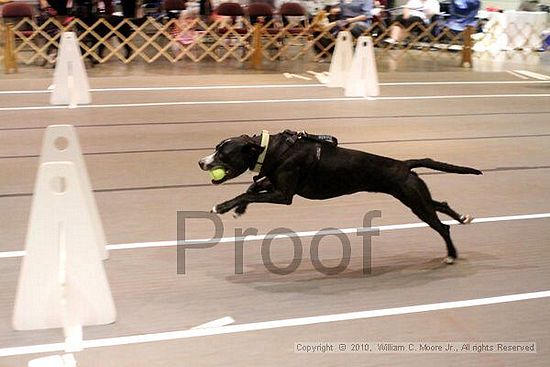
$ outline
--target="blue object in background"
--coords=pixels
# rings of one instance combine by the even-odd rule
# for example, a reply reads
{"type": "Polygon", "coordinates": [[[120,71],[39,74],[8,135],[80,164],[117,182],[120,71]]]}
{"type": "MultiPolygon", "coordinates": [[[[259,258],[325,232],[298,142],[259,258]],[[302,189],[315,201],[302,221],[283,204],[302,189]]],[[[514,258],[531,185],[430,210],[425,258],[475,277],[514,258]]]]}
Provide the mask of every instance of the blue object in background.
{"type": "Polygon", "coordinates": [[[477,21],[476,16],[481,4],[480,0],[452,0],[449,8],[450,16],[446,21],[444,25],[454,31],[460,32],[464,30],[467,26],[477,26],[477,21]]]}

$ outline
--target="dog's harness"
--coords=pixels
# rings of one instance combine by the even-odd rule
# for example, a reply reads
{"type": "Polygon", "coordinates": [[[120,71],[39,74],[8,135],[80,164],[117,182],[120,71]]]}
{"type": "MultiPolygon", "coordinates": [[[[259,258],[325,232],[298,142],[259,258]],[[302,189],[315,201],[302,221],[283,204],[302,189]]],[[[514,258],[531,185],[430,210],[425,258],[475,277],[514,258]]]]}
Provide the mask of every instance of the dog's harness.
{"type": "MultiPolygon", "coordinates": [[[[304,131],[298,132],[289,130],[285,130],[282,134],[286,136],[284,142],[286,146],[284,150],[280,153],[280,157],[283,157],[294,144],[299,140],[308,140],[324,144],[329,144],[332,146],[338,146],[338,139],[329,135],[319,135],[309,134],[304,131]]],[[[260,144],[263,150],[259,156],[256,163],[251,171],[259,173],[260,174],[254,177],[255,181],[260,178],[265,176],[265,172],[261,172],[264,165],[266,155],[268,148],[270,138],[268,130],[262,130],[261,138],[261,142],[260,144]]],[[[321,148],[318,146],[316,157],[318,161],[320,158],[321,148]]]]}

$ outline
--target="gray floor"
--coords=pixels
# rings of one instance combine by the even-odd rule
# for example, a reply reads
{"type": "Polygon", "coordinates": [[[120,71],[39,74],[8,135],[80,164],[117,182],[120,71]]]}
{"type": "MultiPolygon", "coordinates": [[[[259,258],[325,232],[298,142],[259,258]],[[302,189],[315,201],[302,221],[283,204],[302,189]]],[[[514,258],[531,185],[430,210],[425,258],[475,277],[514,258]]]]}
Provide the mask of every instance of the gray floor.
{"type": "MultiPolygon", "coordinates": [[[[98,91],[92,93],[94,108],[25,110],[18,107],[48,106],[48,93],[0,95],[0,220],[0,252],[23,250],[42,135],[47,124],[66,123],[76,125],[108,240],[112,244],[175,240],[177,210],[204,210],[243,191],[252,175],[243,175],[232,184],[213,187],[196,162],[224,138],[265,129],[276,132],[287,128],[336,135],[344,146],[402,159],[426,157],[484,169],[484,176],[422,175],[436,199],[448,201],[457,211],[470,213],[479,218],[549,212],[550,153],[549,97],[523,96],[550,93],[550,83],[519,79],[506,72],[458,71],[419,73],[380,73],[382,99],[367,101],[312,101],[271,103],[176,105],[120,107],[112,105],[158,102],[173,102],[341,98],[343,91],[316,86],[284,88],[140,91],[98,91]],[[402,82],[480,82],[467,84],[402,84],[402,82]],[[456,96],[442,99],[391,99],[415,96],[456,96]],[[489,84],[498,81],[511,81],[523,83],[489,84]]],[[[309,239],[303,238],[303,261],[296,272],[282,277],[269,273],[262,264],[259,242],[246,242],[244,254],[244,275],[234,275],[234,245],[228,244],[188,252],[186,275],[177,275],[175,247],[116,250],[105,264],[119,315],[116,324],[84,328],[85,340],[183,330],[229,315],[239,324],[490,297],[548,290],[550,267],[548,218],[454,226],[451,233],[462,258],[453,267],[440,264],[446,249],[436,233],[426,228],[384,232],[373,241],[372,274],[362,275],[361,237],[350,236],[353,251],[349,268],[339,275],[326,276],[316,271],[309,260],[309,239]]],[[[484,306],[190,338],[87,349],[75,355],[81,366],[248,366],[256,365],[381,366],[547,366],[549,358],[550,332],[549,300],[545,298],[484,306]],[[307,341],[349,342],[414,341],[536,341],[538,354],[294,354],[293,343],[307,341]]],[[[253,205],[242,219],[223,215],[224,236],[234,236],[236,228],[256,227],[263,234],[276,227],[287,227],[297,231],[311,231],[326,227],[347,228],[361,226],[364,213],[374,209],[383,211],[377,225],[412,223],[419,221],[409,210],[389,196],[365,193],[319,202],[297,198],[292,206],[253,205]]],[[[92,88],[172,86],[315,84],[311,81],[285,79],[282,75],[265,73],[254,75],[219,75],[92,77],[92,88]]],[[[13,332],[10,323],[20,258],[0,258],[0,354],[4,348],[61,342],[61,330],[13,332]]],[[[19,79],[0,85],[1,90],[44,90],[51,81],[47,78],[19,79]]],[[[320,254],[326,265],[338,264],[342,251],[333,238],[325,239],[320,254]]],[[[287,240],[275,240],[271,250],[274,263],[285,265],[293,252],[287,240]]],[[[209,223],[197,222],[189,230],[189,238],[209,238],[211,234],[209,223]]],[[[40,353],[0,358],[0,366],[21,366],[40,353]]]]}

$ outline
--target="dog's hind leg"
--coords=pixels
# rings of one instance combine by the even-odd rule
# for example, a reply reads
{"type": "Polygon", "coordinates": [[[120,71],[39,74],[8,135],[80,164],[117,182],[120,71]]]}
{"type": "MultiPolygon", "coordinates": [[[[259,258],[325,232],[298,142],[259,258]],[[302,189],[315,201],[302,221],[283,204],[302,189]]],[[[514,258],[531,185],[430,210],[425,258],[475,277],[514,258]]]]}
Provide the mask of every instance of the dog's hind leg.
{"type": "Polygon", "coordinates": [[[447,215],[456,220],[462,224],[469,224],[473,219],[473,217],[467,214],[466,215],[462,215],[458,213],[451,208],[450,207],[447,202],[440,202],[433,200],[432,201],[433,203],[436,211],[443,213],[447,215]]]}
{"type": "Polygon", "coordinates": [[[452,264],[457,257],[457,252],[451,239],[449,226],[441,222],[437,215],[435,206],[430,193],[426,185],[415,173],[411,173],[402,186],[399,194],[395,195],[398,199],[412,210],[414,214],[436,231],[442,236],[446,244],[447,250],[447,256],[444,261],[448,264],[452,264]]]}
{"type": "Polygon", "coordinates": [[[450,236],[450,226],[445,224],[440,221],[434,209],[426,205],[418,206],[413,206],[409,206],[416,215],[433,229],[437,231],[443,238],[446,244],[447,250],[447,257],[443,260],[448,264],[453,264],[458,255],[450,236]]]}

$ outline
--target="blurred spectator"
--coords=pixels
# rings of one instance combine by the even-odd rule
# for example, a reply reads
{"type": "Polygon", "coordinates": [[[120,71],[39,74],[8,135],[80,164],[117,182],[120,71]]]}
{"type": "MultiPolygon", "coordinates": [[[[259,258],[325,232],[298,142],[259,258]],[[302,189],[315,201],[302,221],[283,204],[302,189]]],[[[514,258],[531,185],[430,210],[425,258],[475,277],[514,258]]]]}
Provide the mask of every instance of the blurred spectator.
{"type": "Polygon", "coordinates": [[[137,16],[137,1],[135,0],[121,0],[122,12],[124,18],[136,18],[137,16]]]}
{"type": "Polygon", "coordinates": [[[72,0],[73,5],[73,9],[72,11],[73,15],[81,19],[85,24],[89,25],[93,24],[98,17],[99,16],[99,12],[97,8],[97,3],[92,0],[72,0]]]}
{"type": "MultiPolygon", "coordinates": [[[[67,2],[63,0],[39,0],[39,6],[40,10],[39,14],[36,18],[37,25],[41,26],[48,36],[53,38],[61,32],[59,28],[56,24],[52,23],[45,24],[50,18],[54,18],[65,26],[71,19],[68,14],[71,6],[71,4],[67,4],[67,2]]],[[[47,56],[43,59],[41,64],[42,66],[47,65],[54,66],[57,55],[57,47],[53,44],[47,45],[46,52],[47,56]]]]}
{"type": "Polygon", "coordinates": [[[390,29],[390,37],[384,41],[388,43],[394,44],[404,39],[407,35],[407,29],[416,23],[429,24],[433,16],[441,11],[439,1],[435,0],[409,0],[403,8],[403,13],[395,18],[396,23],[393,24],[390,29]]]}
{"type": "MultiPolygon", "coordinates": [[[[386,9],[391,7],[387,4],[393,3],[393,0],[390,1],[386,0],[374,0],[374,6],[371,12],[373,19],[373,23],[382,23],[385,28],[389,19],[389,13],[386,9]]],[[[383,28],[378,29],[383,31],[383,28]]]]}
{"type": "Polygon", "coordinates": [[[318,39],[314,44],[314,49],[316,53],[321,54],[320,62],[322,62],[334,51],[334,39],[339,31],[349,29],[354,38],[362,35],[365,30],[369,28],[372,20],[373,0],[340,0],[339,4],[335,6],[326,6],[324,10],[328,13],[327,17],[320,24],[320,28],[314,32],[315,39],[322,33],[329,31],[332,37],[324,36],[318,39]]]}
{"type": "Polygon", "coordinates": [[[309,15],[310,19],[323,10],[328,6],[329,8],[336,4],[339,0],[284,0],[281,2],[297,2],[301,4],[305,8],[309,15]]]}
{"type": "Polygon", "coordinates": [[[255,3],[265,3],[269,5],[274,9],[278,9],[280,4],[280,1],[278,0],[249,0],[248,4],[255,3]]]}
{"type": "Polygon", "coordinates": [[[99,1],[99,5],[98,6],[102,12],[106,15],[111,15],[113,14],[115,10],[114,5],[112,0],[102,0],[104,1],[99,1]]]}
{"type": "Polygon", "coordinates": [[[476,26],[478,22],[476,18],[478,12],[480,8],[480,0],[452,0],[449,8],[450,16],[446,21],[444,25],[453,31],[458,32],[462,32],[468,26],[476,26]]]}
{"type": "Polygon", "coordinates": [[[212,14],[213,10],[213,6],[210,0],[200,0],[199,11],[200,16],[203,20],[207,20],[212,14]]]}
{"type": "Polygon", "coordinates": [[[50,15],[55,16],[67,16],[69,7],[67,3],[67,0],[40,0],[39,2],[39,6],[41,10],[44,10],[49,8],[54,10],[52,11],[51,11],[50,15]]]}
{"type": "Polygon", "coordinates": [[[520,4],[518,8],[518,11],[526,11],[533,12],[540,11],[540,4],[538,0],[525,0],[520,3],[520,4]]]}
{"type": "MultiPolygon", "coordinates": [[[[195,7],[190,6],[189,9],[183,10],[180,14],[178,20],[177,25],[172,32],[172,34],[177,41],[179,43],[184,46],[188,46],[193,44],[197,36],[196,25],[196,20],[199,19],[199,9],[195,7]]],[[[180,46],[176,44],[172,44],[172,50],[175,56],[180,52],[180,46]]]]}
{"type": "Polygon", "coordinates": [[[331,9],[331,14],[335,15],[336,21],[329,23],[328,27],[333,29],[330,31],[335,34],[342,30],[348,28],[354,37],[360,37],[363,33],[370,25],[372,17],[373,4],[373,0],[340,0],[339,5],[331,9]]]}

